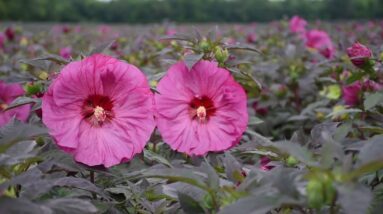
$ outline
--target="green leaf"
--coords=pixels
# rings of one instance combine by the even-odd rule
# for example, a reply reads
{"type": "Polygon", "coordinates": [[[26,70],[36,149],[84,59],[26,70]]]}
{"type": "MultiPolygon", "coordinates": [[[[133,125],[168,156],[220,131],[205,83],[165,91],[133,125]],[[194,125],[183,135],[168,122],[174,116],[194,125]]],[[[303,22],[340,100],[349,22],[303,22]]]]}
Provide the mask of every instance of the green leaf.
{"type": "Polygon", "coordinates": [[[364,101],[364,104],[365,110],[369,110],[374,107],[378,105],[383,103],[383,93],[381,92],[376,92],[378,93],[374,93],[367,95],[364,101]]]}
{"type": "Polygon", "coordinates": [[[194,174],[193,175],[193,170],[189,169],[177,168],[168,169],[170,168],[165,168],[163,169],[154,169],[148,170],[142,173],[142,177],[160,178],[169,180],[169,181],[173,182],[177,182],[177,181],[186,183],[200,188],[206,191],[210,188],[205,184],[203,178],[194,174]]]}
{"type": "Polygon", "coordinates": [[[5,110],[6,111],[23,105],[30,104],[38,103],[39,101],[39,99],[27,97],[20,97],[16,98],[10,105],[9,104],[5,110]]]}
{"type": "Polygon", "coordinates": [[[4,152],[13,145],[23,140],[28,140],[32,137],[48,134],[48,130],[46,128],[40,127],[36,125],[22,123],[18,121],[14,120],[13,120],[5,126],[0,129],[0,153],[4,152]]]}
{"type": "Polygon", "coordinates": [[[19,213],[26,214],[53,214],[53,211],[49,208],[32,202],[24,198],[16,198],[0,197],[0,213],[7,213],[11,214],[15,213],[15,214],[19,213]]]}
{"type": "Polygon", "coordinates": [[[52,54],[51,54],[41,57],[33,59],[33,60],[48,61],[55,63],[59,65],[65,65],[69,63],[70,62],[66,59],[58,55],[52,54]]]}
{"type": "Polygon", "coordinates": [[[233,213],[240,214],[263,214],[267,213],[271,210],[280,206],[284,202],[283,197],[279,197],[263,195],[254,195],[239,199],[238,201],[223,208],[223,209],[218,212],[218,214],[235,214],[233,213]]]}
{"type": "Polygon", "coordinates": [[[359,162],[359,166],[367,164],[371,162],[379,161],[383,161],[383,135],[377,135],[370,139],[362,142],[364,146],[362,147],[358,156],[359,162]]]}
{"type": "Polygon", "coordinates": [[[112,40],[107,42],[106,42],[102,44],[101,44],[90,51],[88,55],[90,56],[97,53],[101,53],[103,52],[111,46],[115,41],[115,39],[112,40]]]}
{"type": "Polygon", "coordinates": [[[313,156],[311,152],[306,148],[298,144],[289,142],[290,141],[282,141],[284,142],[276,143],[272,146],[276,148],[279,150],[284,153],[286,153],[294,157],[300,161],[301,162],[311,166],[317,165],[313,158],[313,156]]]}
{"type": "Polygon", "coordinates": [[[264,121],[259,118],[255,116],[251,116],[249,120],[249,121],[248,125],[256,125],[264,123],[264,121]]]}
{"type": "Polygon", "coordinates": [[[335,111],[331,113],[326,116],[328,118],[333,117],[337,117],[341,116],[345,114],[354,113],[359,113],[363,111],[359,109],[355,109],[353,108],[351,109],[347,109],[336,111],[335,111]]]}
{"type": "Polygon", "coordinates": [[[74,198],[59,198],[57,199],[52,199],[45,202],[44,205],[50,208],[55,212],[53,213],[57,213],[66,214],[64,213],[73,214],[94,213],[97,213],[97,208],[90,202],[86,200],[74,198]]]}
{"type": "Polygon", "coordinates": [[[189,54],[184,57],[184,60],[186,65],[189,70],[190,71],[194,65],[195,64],[200,60],[202,59],[203,55],[204,54],[189,54]]]}
{"type": "Polygon", "coordinates": [[[234,182],[238,182],[241,181],[240,177],[239,177],[235,175],[241,175],[242,167],[240,163],[228,152],[226,152],[224,157],[223,162],[225,166],[225,172],[228,179],[234,182]]]}
{"type": "Polygon", "coordinates": [[[360,127],[361,130],[370,132],[374,134],[383,134],[383,128],[375,126],[368,126],[364,127],[360,127]]]}
{"type": "Polygon", "coordinates": [[[356,214],[369,213],[367,212],[372,200],[372,193],[369,189],[369,188],[362,185],[360,184],[356,184],[358,185],[347,185],[338,186],[336,187],[338,191],[338,198],[340,205],[343,209],[343,213],[352,214],[356,214]]]}
{"type": "Polygon", "coordinates": [[[190,214],[194,214],[205,213],[204,209],[200,206],[200,203],[196,201],[191,197],[186,194],[184,194],[180,192],[178,192],[178,199],[182,209],[185,213],[190,214]]]}
{"type": "Polygon", "coordinates": [[[144,150],[144,157],[150,160],[151,161],[155,161],[159,163],[161,163],[169,167],[172,167],[171,163],[165,158],[160,155],[149,150],[144,150]]]}

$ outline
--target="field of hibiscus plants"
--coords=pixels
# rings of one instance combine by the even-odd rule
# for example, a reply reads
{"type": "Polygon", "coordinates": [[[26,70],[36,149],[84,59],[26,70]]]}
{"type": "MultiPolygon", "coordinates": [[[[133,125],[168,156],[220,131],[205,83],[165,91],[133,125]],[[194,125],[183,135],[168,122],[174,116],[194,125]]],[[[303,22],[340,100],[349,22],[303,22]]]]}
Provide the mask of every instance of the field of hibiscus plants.
{"type": "Polygon", "coordinates": [[[0,213],[69,213],[192,213],[245,214],[284,213],[337,213],[358,214],[383,213],[383,21],[308,22],[297,15],[288,20],[281,20],[265,24],[189,25],[177,25],[170,23],[143,26],[66,24],[54,25],[0,23],[0,213]]]}

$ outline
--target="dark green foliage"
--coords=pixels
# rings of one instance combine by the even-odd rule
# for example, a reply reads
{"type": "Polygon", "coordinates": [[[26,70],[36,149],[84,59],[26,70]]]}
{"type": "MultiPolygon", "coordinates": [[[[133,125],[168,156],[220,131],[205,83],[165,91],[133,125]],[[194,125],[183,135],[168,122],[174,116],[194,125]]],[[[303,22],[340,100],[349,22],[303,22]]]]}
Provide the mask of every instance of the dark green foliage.
{"type": "Polygon", "coordinates": [[[362,19],[383,17],[383,2],[379,0],[291,0],[279,1],[257,0],[143,0],[113,0],[110,2],[104,2],[93,0],[7,0],[0,0],[0,20],[35,21],[56,21],[67,22],[86,21],[109,22],[124,22],[137,23],[160,22],[166,20],[170,20],[178,22],[237,22],[270,21],[292,16],[298,14],[309,19],[362,19]]]}

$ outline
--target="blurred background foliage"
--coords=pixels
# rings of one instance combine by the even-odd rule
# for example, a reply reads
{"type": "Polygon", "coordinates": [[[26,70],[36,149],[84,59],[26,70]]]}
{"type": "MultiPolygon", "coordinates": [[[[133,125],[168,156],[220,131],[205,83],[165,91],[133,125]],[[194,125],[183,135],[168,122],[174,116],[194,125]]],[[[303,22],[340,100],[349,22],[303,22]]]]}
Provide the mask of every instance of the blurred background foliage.
{"type": "Polygon", "coordinates": [[[383,17],[383,0],[63,0],[0,0],[0,20],[25,21],[41,22],[41,21],[64,22],[120,22],[139,23],[160,22],[165,20],[169,20],[179,22],[237,22],[270,21],[292,16],[297,14],[311,20],[316,19],[328,19],[332,20],[353,19],[370,19],[383,17]]]}

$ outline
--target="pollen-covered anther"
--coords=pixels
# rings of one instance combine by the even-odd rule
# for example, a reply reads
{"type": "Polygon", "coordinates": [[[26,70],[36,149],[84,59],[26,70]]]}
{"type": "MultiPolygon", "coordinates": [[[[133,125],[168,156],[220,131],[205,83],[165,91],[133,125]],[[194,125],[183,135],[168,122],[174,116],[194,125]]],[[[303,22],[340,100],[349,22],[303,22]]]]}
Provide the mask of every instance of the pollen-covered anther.
{"type": "Polygon", "coordinates": [[[107,116],[106,112],[105,112],[104,108],[100,107],[101,106],[96,106],[94,109],[94,116],[98,122],[102,122],[105,121],[105,120],[107,116]]]}
{"type": "Polygon", "coordinates": [[[8,106],[8,105],[4,103],[0,103],[0,110],[3,110],[7,108],[8,106]]]}
{"type": "Polygon", "coordinates": [[[207,111],[206,113],[206,108],[203,106],[199,106],[196,111],[197,117],[198,117],[200,121],[204,121],[206,119],[207,111]]]}

